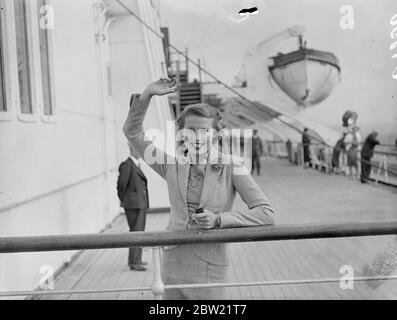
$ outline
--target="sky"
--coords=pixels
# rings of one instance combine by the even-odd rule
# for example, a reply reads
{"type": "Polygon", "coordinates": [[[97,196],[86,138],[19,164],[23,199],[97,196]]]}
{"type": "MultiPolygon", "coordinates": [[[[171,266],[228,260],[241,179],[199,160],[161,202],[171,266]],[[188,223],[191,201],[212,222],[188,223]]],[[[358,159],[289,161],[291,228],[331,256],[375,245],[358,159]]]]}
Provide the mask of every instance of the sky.
{"type": "MultiPolygon", "coordinates": [[[[392,60],[392,55],[397,53],[397,47],[392,51],[389,46],[394,42],[391,35],[393,28],[390,22],[393,15],[397,13],[397,0],[351,0],[347,1],[333,0],[166,0],[158,0],[162,25],[169,26],[171,43],[181,49],[189,47],[189,56],[194,59],[200,58],[204,67],[223,81],[231,84],[242,64],[246,51],[263,40],[282,31],[295,24],[306,26],[305,38],[309,48],[333,52],[339,59],[342,72],[342,81],[327,100],[304,111],[305,115],[330,126],[340,126],[343,113],[347,110],[359,112],[359,123],[372,129],[386,126],[397,132],[397,81],[392,78],[393,69],[397,67],[397,58],[392,60]],[[354,29],[342,29],[339,24],[343,15],[340,11],[341,7],[348,4],[353,8],[354,29]],[[259,13],[244,20],[235,13],[241,9],[255,4],[259,9],[259,13]]],[[[281,52],[297,50],[297,40],[287,40],[274,49],[281,52]]]]}

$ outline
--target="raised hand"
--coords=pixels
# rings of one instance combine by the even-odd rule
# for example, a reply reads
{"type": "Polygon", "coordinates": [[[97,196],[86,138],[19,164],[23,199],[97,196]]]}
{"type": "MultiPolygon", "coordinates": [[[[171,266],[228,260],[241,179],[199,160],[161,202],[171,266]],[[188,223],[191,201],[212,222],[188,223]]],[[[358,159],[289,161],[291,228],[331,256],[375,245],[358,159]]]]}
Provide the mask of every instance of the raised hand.
{"type": "Polygon", "coordinates": [[[147,97],[151,97],[156,95],[158,96],[162,96],[167,94],[174,93],[178,91],[180,87],[180,86],[179,82],[178,84],[175,77],[173,78],[162,78],[159,80],[152,83],[147,86],[142,95],[142,96],[147,97]]]}

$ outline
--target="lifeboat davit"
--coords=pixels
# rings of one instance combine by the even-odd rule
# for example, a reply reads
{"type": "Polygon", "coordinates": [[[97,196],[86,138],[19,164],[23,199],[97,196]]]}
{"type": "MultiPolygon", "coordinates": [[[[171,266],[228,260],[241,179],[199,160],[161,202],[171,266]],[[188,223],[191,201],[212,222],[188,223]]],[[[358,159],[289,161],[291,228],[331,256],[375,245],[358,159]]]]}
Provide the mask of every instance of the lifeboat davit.
{"type": "Polygon", "coordinates": [[[285,54],[280,53],[276,56],[272,57],[273,61],[273,65],[269,66],[270,73],[273,79],[284,92],[300,106],[308,106],[317,104],[323,101],[331,94],[333,89],[340,81],[340,70],[339,61],[333,53],[306,48],[306,42],[303,46],[301,38],[299,50],[285,54]]]}

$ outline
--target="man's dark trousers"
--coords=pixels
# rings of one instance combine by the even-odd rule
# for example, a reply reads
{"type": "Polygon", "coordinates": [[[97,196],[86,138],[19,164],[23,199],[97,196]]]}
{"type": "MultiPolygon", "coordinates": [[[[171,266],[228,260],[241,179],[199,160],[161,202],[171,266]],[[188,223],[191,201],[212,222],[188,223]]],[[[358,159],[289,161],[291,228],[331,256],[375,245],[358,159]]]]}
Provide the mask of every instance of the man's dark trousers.
{"type": "MultiPolygon", "coordinates": [[[[145,231],[146,215],[149,202],[148,195],[147,180],[143,172],[134,162],[131,158],[129,158],[119,166],[119,176],[117,184],[118,195],[121,202],[121,205],[124,209],[130,232],[139,231],[145,231]]],[[[128,264],[130,267],[142,264],[142,248],[132,247],[129,250],[128,264]]]]}
{"type": "Polygon", "coordinates": [[[371,162],[371,158],[369,157],[362,157],[361,160],[361,180],[363,181],[367,181],[369,178],[371,171],[372,167],[371,162]]]}
{"type": "Polygon", "coordinates": [[[260,163],[260,155],[258,154],[253,154],[252,157],[252,171],[251,169],[252,173],[253,173],[256,168],[256,170],[258,175],[260,175],[261,168],[260,163]]]}
{"type": "Polygon", "coordinates": [[[260,175],[260,168],[261,170],[260,163],[260,158],[262,154],[263,156],[263,148],[262,139],[258,136],[254,136],[252,139],[252,168],[251,172],[252,174],[256,168],[256,170],[258,175],[260,175]]]}
{"type": "MultiPolygon", "coordinates": [[[[139,209],[130,209],[126,208],[125,213],[129,227],[129,232],[140,231],[144,231],[145,227],[146,218],[146,214],[147,208],[139,209]]],[[[142,248],[136,247],[129,247],[128,266],[138,265],[142,263],[142,248]]]]}

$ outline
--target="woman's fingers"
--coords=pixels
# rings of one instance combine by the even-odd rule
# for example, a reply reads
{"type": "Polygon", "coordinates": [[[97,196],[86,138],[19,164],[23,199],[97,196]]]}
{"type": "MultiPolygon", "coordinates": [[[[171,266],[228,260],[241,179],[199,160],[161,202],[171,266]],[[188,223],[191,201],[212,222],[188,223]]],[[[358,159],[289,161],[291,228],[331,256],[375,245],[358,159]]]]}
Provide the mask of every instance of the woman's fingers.
{"type": "Polygon", "coordinates": [[[174,83],[176,84],[171,85],[173,86],[169,88],[171,89],[169,89],[171,93],[177,92],[180,88],[180,84],[174,83]]]}
{"type": "Polygon", "coordinates": [[[210,223],[211,221],[210,213],[206,212],[198,214],[193,215],[196,221],[206,224],[204,223],[210,223]]]}
{"type": "Polygon", "coordinates": [[[176,77],[164,77],[160,78],[160,80],[161,82],[165,82],[170,83],[176,81],[176,77]]]}
{"type": "Polygon", "coordinates": [[[171,78],[160,78],[160,81],[159,79],[158,84],[162,87],[159,87],[159,90],[163,91],[165,93],[173,93],[179,90],[180,86],[175,77],[171,78]]]}
{"type": "Polygon", "coordinates": [[[196,214],[195,213],[194,218],[196,221],[204,223],[209,222],[209,218],[208,214],[204,213],[200,213],[202,214],[196,214]]]}
{"type": "Polygon", "coordinates": [[[177,82],[176,78],[169,78],[166,80],[166,84],[167,82],[170,87],[171,87],[177,84],[177,82]]]}
{"type": "Polygon", "coordinates": [[[208,213],[204,213],[206,212],[202,213],[194,214],[195,218],[198,219],[202,219],[208,217],[208,213]]]}

